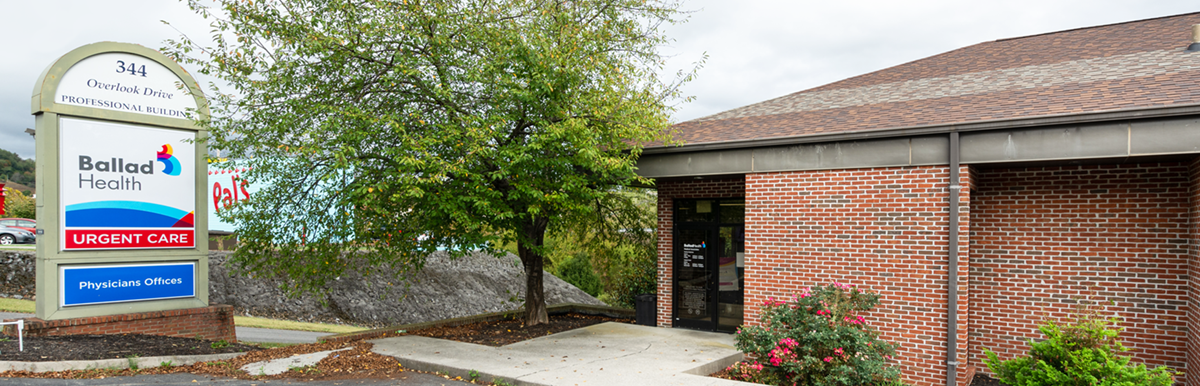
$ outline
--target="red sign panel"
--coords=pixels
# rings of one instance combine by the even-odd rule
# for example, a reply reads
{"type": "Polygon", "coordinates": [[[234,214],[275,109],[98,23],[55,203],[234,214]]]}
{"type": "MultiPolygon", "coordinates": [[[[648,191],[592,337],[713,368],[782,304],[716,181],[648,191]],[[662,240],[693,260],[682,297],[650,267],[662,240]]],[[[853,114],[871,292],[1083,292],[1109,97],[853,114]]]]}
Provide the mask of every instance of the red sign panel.
{"type": "Polygon", "coordinates": [[[136,249],[190,247],[194,245],[194,229],[187,229],[80,229],[65,229],[65,245],[67,249],[136,249]]]}

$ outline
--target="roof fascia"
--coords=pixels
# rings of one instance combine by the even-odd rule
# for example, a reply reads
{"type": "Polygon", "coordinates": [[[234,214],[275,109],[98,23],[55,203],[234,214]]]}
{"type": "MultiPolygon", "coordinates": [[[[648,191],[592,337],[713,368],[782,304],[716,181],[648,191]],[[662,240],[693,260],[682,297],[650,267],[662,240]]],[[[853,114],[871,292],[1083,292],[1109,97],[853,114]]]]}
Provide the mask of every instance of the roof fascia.
{"type": "Polygon", "coordinates": [[[679,146],[646,148],[641,152],[646,155],[767,147],[812,143],[884,138],[921,136],[954,132],[966,132],[996,130],[1070,124],[1092,123],[1133,119],[1159,118],[1192,115],[1200,115],[1200,103],[1162,107],[1125,109],[1091,113],[1071,113],[971,122],[912,126],[893,128],[795,136],[686,144],[679,146]]]}

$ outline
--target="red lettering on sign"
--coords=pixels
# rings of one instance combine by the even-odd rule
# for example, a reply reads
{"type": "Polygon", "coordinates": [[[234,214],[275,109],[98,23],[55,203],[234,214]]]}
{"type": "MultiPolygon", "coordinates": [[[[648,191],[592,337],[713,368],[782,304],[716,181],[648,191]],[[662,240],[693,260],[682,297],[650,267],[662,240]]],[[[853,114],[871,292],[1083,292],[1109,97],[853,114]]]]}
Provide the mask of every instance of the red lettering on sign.
{"type": "Polygon", "coordinates": [[[189,248],[194,247],[194,229],[136,230],[118,229],[89,229],[85,230],[67,229],[65,233],[65,249],[69,250],[90,249],[120,249],[143,248],[189,248]]]}

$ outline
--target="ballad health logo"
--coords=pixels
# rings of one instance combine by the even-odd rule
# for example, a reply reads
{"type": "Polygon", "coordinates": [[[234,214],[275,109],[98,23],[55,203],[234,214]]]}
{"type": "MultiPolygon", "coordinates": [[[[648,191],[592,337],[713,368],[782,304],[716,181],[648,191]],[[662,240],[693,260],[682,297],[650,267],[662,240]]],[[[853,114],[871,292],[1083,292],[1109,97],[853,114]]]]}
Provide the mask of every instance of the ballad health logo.
{"type": "Polygon", "coordinates": [[[61,136],[60,211],[62,218],[62,250],[194,248],[196,244],[195,209],[199,197],[195,190],[195,152],[186,145],[195,140],[195,134],[190,132],[66,118],[60,124],[61,136]]]}
{"type": "Polygon", "coordinates": [[[162,147],[162,151],[157,152],[157,160],[164,163],[164,168],[163,173],[173,176],[179,176],[181,168],[177,158],[173,156],[173,147],[169,144],[164,144],[162,147]]]}
{"type": "MultiPolygon", "coordinates": [[[[166,228],[192,228],[194,213],[159,204],[137,201],[115,201],[96,201],[70,205],[66,206],[65,221],[67,227],[166,228]]],[[[138,181],[138,175],[154,175],[154,160],[144,164],[128,163],[122,158],[111,158],[107,161],[96,161],[89,155],[80,155],[78,165],[80,172],[91,171],[123,174],[111,179],[105,179],[94,174],[79,173],[79,187],[97,190],[118,190],[139,191],[143,190],[143,181],[138,181]]],[[[163,173],[172,176],[179,176],[182,169],[179,161],[173,154],[173,148],[166,143],[157,154],[157,161],[162,162],[164,166],[163,173]]]]}

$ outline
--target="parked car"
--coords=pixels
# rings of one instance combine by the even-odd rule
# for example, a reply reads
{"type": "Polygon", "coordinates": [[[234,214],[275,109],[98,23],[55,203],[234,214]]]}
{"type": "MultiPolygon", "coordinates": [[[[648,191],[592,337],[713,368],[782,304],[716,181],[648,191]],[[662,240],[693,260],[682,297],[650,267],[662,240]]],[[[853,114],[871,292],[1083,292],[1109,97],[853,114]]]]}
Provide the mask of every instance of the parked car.
{"type": "Polygon", "coordinates": [[[0,245],[20,244],[27,243],[31,244],[36,242],[36,238],[35,233],[14,227],[0,226],[0,245]]]}
{"type": "Polygon", "coordinates": [[[19,218],[0,218],[0,226],[4,226],[13,227],[21,229],[32,232],[36,232],[36,220],[31,219],[19,218]]]}

